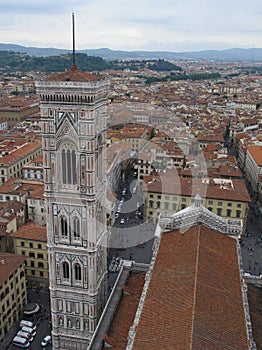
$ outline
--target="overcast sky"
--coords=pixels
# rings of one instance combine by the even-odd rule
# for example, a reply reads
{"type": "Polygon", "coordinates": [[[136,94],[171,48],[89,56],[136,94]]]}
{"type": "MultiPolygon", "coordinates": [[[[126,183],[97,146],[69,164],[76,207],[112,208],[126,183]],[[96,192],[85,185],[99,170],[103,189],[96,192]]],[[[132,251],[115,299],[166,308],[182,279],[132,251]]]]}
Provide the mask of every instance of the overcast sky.
{"type": "Polygon", "coordinates": [[[107,47],[111,49],[128,50],[162,50],[178,52],[183,51],[211,49],[223,49],[235,47],[249,48],[254,47],[262,47],[262,0],[134,0],[130,1],[126,0],[0,0],[0,42],[40,47],[52,47],[70,49],[72,45],[71,12],[75,12],[76,36],[76,49],[82,49],[107,47]]]}

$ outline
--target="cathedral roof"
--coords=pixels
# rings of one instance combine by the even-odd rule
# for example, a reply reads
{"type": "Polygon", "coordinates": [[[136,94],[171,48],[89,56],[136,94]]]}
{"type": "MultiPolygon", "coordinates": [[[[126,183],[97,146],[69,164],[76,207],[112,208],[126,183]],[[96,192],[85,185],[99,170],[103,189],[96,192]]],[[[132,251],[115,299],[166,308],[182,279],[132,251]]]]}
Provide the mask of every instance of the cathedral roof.
{"type": "Polygon", "coordinates": [[[179,230],[163,233],[158,252],[145,297],[138,323],[134,329],[136,333],[133,346],[126,348],[135,350],[146,349],[226,349],[232,348],[239,349],[249,349],[243,302],[237,249],[235,240],[212,230],[204,226],[192,226],[185,234],[179,230]]]}
{"type": "Polygon", "coordinates": [[[101,76],[96,75],[78,70],[76,66],[74,65],[73,65],[70,70],[64,71],[66,72],[56,73],[52,75],[47,78],[47,81],[65,81],[84,82],[101,80],[101,76]]]}

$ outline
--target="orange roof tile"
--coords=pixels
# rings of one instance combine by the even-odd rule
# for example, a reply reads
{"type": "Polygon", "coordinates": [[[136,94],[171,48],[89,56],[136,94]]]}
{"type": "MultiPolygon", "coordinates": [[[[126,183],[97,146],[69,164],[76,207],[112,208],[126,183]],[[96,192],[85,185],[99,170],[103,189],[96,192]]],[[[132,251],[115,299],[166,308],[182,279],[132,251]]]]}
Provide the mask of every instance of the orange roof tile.
{"type": "Polygon", "coordinates": [[[20,255],[7,253],[1,251],[0,254],[0,285],[2,285],[14,272],[21,264],[23,264],[26,259],[26,257],[20,255]]]}
{"type": "Polygon", "coordinates": [[[133,350],[157,349],[174,350],[199,349],[226,350],[230,348],[239,349],[248,349],[248,343],[241,287],[241,283],[236,244],[234,239],[216,232],[204,226],[194,226],[184,233],[177,230],[163,234],[155,264],[152,273],[142,311],[136,331],[136,335],[133,346],[133,350]]]}
{"type": "Polygon", "coordinates": [[[257,165],[261,167],[262,165],[262,146],[256,145],[258,146],[250,146],[248,147],[248,151],[251,155],[255,161],[257,165]]]}
{"type": "Polygon", "coordinates": [[[104,339],[112,346],[111,349],[118,350],[125,349],[127,342],[127,338],[130,326],[132,325],[140,298],[144,283],[145,276],[145,272],[133,272],[129,276],[127,285],[128,293],[123,295],[122,297],[116,313],[112,322],[109,330],[107,334],[104,339]]]}
{"type": "Polygon", "coordinates": [[[29,239],[39,241],[47,242],[47,237],[46,226],[40,226],[35,223],[29,223],[22,226],[15,232],[10,235],[13,237],[23,239],[29,239]]]}
{"type": "Polygon", "coordinates": [[[26,155],[33,151],[41,148],[41,146],[39,143],[35,142],[28,142],[21,147],[9,154],[2,157],[0,157],[0,164],[3,165],[8,165],[13,162],[19,161],[19,159],[26,157],[26,155]]]}
{"type": "Polygon", "coordinates": [[[165,194],[182,195],[191,197],[196,195],[198,193],[204,198],[210,198],[226,200],[237,201],[250,202],[250,197],[246,188],[245,183],[242,179],[232,179],[233,187],[229,186],[223,186],[219,184],[215,184],[211,178],[210,184],[204,183],[203,184],[202,179],[192,178],[184,178],[178,177],[176,170],[170,170],[165,173],[161,173],[158,178],[151,177],[147,183],[146,183],[144,178],[143,188],[149,192],[165,194]]]}
{"type": "Polygon", "coordinates": [[[85,72],[80,71],[75,67],[77,66],[72,66],[71,69],[61,73],[57,73],[52,75],[47,78],[47,81],[70,81],[81,82],[94,81],[101,80],[101,77],[97,75],[95,75],[85,72]]]}

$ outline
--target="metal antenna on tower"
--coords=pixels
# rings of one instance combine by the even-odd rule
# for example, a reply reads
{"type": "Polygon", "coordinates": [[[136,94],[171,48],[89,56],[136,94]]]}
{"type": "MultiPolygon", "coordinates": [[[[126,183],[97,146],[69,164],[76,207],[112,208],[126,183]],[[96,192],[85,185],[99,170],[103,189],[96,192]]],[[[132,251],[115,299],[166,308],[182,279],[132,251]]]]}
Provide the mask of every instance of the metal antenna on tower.
{"type": "Polygon", "coordinates": [[[73,38],[73,67],[77,68],[76,67],[76,63],[75,50],[75,28],[74,17],[74,13],[72,13],[72,22],[73,38]]]}

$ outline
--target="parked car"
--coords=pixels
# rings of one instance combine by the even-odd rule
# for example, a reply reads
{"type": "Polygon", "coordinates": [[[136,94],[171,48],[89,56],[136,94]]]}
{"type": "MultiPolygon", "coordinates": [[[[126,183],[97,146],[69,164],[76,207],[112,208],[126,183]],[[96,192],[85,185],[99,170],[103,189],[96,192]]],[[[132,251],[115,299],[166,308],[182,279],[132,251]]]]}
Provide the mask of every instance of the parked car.
{"type": "Polygon", "coordinates": [[[33,329],[34,330],[36,330],[37,326],[36,328],[36,325],[33,324],[33,322],[26,320],[21,320],[20,323],[20,328],[25,327],[23,326],[28,327],[29,327],[33,329]]]}
{"type": "Polygon", "coordinates": [[[29,342],[27,339],[17,336],[15,336],[12,341],[13,345],[17,346],[15,347],[25,348],[29,348],[31,344],[29,342]]]}
{"type": "Polygon", "coordinates": [[[18,330],[17,336],[20,337],[27,339],[29,342],[32,342],[34,338],[33,337],[30,333],[26,332],[24,332],[20,330],[19,332],[18,330]]]}
{"type": "Polygon", "coordinates": [[[120,223],[123,224],[124,224],[124,218],[121,218],[120,223]]]}
{"type": "Polygon", "coordinates": [[[51,344],[51,341],[52,339],[50,335],[46,335],[48,336],[45,336],[41,343],[41,346],[44,347],[48,345],[49,344],[51,344]]]}
{"type": "Polygon", "coordinates": [[[30,334],[32,334],[30,335],[34,337],[36,334],[36,330],[33,330],[35,329],[29,327],[23,326],[21,329],[22,332],[25,332],[30,334]]]}

